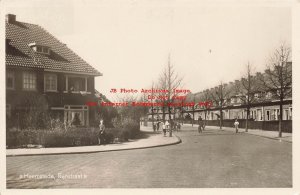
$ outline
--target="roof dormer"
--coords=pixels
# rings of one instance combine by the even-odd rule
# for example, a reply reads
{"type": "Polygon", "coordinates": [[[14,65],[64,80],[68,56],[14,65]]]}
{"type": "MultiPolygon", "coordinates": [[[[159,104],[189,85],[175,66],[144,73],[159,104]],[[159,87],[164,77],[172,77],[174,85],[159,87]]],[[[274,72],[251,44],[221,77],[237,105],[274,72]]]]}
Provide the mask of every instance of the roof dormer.
{"type": "Polygon", "coordinates": [[[34,42],[35,43],[30,43],[29,46],[31,48],[37,53],[46,54],[46,55],[50,55],[51,48],[47,46],[39,44],[38,44],[34,42]]]}

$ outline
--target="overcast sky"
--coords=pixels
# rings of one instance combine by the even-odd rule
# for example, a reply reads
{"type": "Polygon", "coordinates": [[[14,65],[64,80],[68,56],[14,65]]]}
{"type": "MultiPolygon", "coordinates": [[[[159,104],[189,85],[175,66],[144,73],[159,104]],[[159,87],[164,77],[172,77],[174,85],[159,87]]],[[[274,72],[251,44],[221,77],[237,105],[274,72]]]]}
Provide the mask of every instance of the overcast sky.
{"type": "Polygon", "coordinates": [[[222,1],[215,1],[211,3],[207,1],[178,1],[172,0],[160,1],[156,0],[140,1],[133,0],[113,1],[104,0],[74,1],[42,1],[32,0],[24,2],[12,0],[6,2],[6,13],[12,13],[17,15],[17,20],[30,23],[38,24],[47,30],[61,41],[65,43],[90,64],[101,72],[103,76],[96,79],[96,89],[110,98],[115,99],[108,91],[112,88],[129,88],[138,89],[150,87],[152,81],[156,81],[163,68],[167,63],[169,53],[172,63],[176,69],[184,78],[184,88],[196,92],[215,86],[221,81],[226,82],[233,81],[240,78],[245,73],[245,66],[248,61],[255,66],[256,71],[263,71],[270,55],[282,42],[291,45],[291,9],[287,3],[262,4],[257,1],[255,5],[248,3],[251,1],[243,1],[238,5],[222,1]]]}

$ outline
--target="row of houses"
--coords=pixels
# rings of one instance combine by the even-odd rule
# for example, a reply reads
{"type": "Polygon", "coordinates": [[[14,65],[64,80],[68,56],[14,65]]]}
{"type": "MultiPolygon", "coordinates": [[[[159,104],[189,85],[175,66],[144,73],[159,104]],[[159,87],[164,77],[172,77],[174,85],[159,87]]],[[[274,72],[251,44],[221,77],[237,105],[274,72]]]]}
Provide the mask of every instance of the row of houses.
{"type": "MultiPolygon", "coordinates": [[[[261,78],[266,76],[266,74],[257,72],[252,78],[257,83],[252,83],[260,86],[252,92],[251,96],[254,97],[249,105],[245,102],[245,97],[247,97],[241,88],[242,79],[227,83],[195,93],[189,93],[185,101],[188,102],[195,102],[195,106],[192,106],[171,108],[171,119],[192,119],[196,120],[200,117],[207,120],[220,120],[220,110],[222,110],[222,117],[224,120],[241,119],[246,119],[247,115],[247,107],[249,106],[249,119],[252,121],[278,121],[280,116],[280,105],[281,103],[276,93],[279,93],[275,90],[268,90],[261,86],[260,79],[261,78]],[[221,101],[216,101],[212,96],[221,86],[225,95],[221,104],[221,101]],[[212,107],[205,107],[199,102],[207,102],[209,101],[213,102],[212,107]]],[[[282,102],[282,120],[292,120],[292,96],[291,93],[285,97],[282,102]]],[[[152,117],[156,120],[160,120],[164,118],[163,110],[168,120],[168,108],[156,107],[154,108],[150,108],[148,114],[148,119],[151,121],[152,117]]],[[[292,71],[292,62],[288,62],[287,67],[292,71]]],[[[291,86],[289,86],[291,90],[291,86]]]]}

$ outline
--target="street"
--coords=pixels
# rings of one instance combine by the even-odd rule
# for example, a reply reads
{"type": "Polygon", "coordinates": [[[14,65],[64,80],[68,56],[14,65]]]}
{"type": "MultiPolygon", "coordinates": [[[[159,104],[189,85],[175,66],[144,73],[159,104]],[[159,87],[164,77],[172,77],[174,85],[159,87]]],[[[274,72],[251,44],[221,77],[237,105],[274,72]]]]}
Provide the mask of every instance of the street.
{"type": "Polygon", "coordinates": [[[262,187],[292,187],[292,144],[271,139],[240,133],[236,134],[232,132],[224,131],[217,129],[205,131],[201,134],[194,130],[187,130],[176,133],[182,140],[182,143],[176,145],[146,149],[80,154],[56,155],[31,156],[7,157],[7,188],[216,188],[244,188],[253,187],[257,188],[262,187]],[[40,175],[53,175],[55,178],[40,178],[40,175]],[[58,174],[67,176],[63,178],[58,178],[58,174]]]}

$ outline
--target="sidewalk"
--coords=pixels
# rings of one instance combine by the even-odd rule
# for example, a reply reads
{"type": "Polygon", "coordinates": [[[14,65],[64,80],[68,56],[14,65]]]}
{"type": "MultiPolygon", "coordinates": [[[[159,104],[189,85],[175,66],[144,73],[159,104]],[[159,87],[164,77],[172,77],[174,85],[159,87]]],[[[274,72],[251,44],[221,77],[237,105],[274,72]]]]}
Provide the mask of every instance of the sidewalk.
{"type": "MultiPolygon", "coordinates": [[[[263,137],[277,140],[282,141],[284,141],[292,143],[292,133],[287,133],[283,132],[281,138],[278,137],[278,131],[268,131],[256,129],[248,129],[248,132],[245,132],[245,129],[239,128],[239,133],[246,133],[252,135],[259,136],[263,137]]],[[[195,129],[196,130],[198,129],[198,125],[197,124],[192,126],[191,124],[184,124],[183,126],[190,129],[191,128],[195,129]]],[[[222,127],[222,130],[228,131],[235,132],[235,128],[227,127],[222,127]]],[[[205,130],[219,129],[219,126],[207,126],[206,125],[205,130]]],[[[184,127],[183,131],[185,129],[184,127]]]]}
{"type": "Polygon", "coordinates": [[[129,142],[125,142],[116,144],[98,145],[92,146],[70,147],[58,148],[49,148],[17,149],[6,149],[6,156],[21,156],[42,155],[66,154],[89,153],[114,151],[125,150],[148,148],[177,144],[181,142],[180,138],[175,135],[172,137],[164,137],[161,132],[155,135],[150,127],[145,127],[141,126],[141,131],[148,132],[149,137],[141,139],[135,140],[130,140],[129,142]]]}

